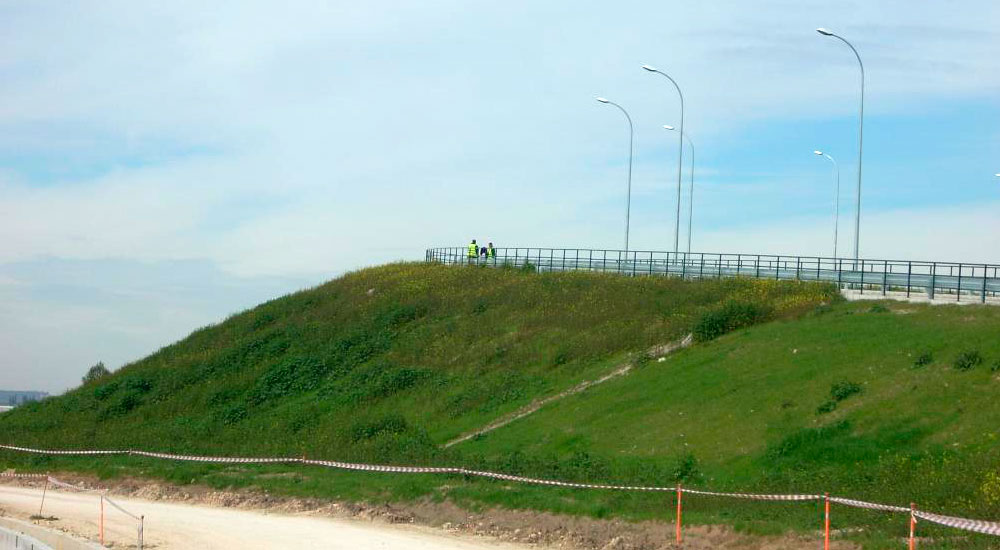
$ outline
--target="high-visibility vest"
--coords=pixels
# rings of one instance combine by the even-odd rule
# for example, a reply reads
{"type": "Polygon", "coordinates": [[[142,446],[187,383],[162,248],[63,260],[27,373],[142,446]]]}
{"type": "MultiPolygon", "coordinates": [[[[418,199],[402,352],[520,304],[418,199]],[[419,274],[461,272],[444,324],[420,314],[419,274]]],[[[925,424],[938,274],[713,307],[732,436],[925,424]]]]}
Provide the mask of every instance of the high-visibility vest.
{"type": "Polygon", "coordinates": [[[490,259],[491,258],[495,257],[495,250],[491,245],[487,250],[487,255],[490,259]]]}
{"type": "Polygon", "coordinates": [[[478,248],[476,244],[471,242],[468,246],[468,256],[471,257],[477,257],[478,255],[478,248]]]}

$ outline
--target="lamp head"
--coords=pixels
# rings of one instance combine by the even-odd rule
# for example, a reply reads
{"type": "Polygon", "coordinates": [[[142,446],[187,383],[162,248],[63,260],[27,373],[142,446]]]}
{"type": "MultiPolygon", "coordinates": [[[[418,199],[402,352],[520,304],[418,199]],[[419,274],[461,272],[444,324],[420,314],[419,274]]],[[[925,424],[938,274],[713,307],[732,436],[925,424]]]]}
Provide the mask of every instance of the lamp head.
{"type": "Polygon", "coordinates": [[[813,153],[816,155],[822,156],[824,154],[823,152],[818,150],[814,150],[813,153]]]}
{"type": "Polygon", "coordinates": [[[643,64],[642,67],[645,70],[652,72],[657,72],[657,69],[647,64],[643,64]]]}
{"type": "Polygon", "coordinates": [[[663,128],[667,130],[675,130],[675,127],[671,125],[663,125],[663,128]]]}
{"type": "Polygon", "coordinates": [[[834,34],[833,32],[825,28],[820,27],[822,28],[817,28],[816,31],[821,34],[827,36],[833,36],[834,34]]]}
{"type": "Polygon", "coordinates": [[[601,97],[596,97],[596,100],[602,103],[609,103],[609,100],[605,98],[601,97]]]}
{"type": "Polygon", "coordinates": [[[1000,173],[996,173],[998,174],[994,174],[995,177],[1000,177],[1000,173]]]}

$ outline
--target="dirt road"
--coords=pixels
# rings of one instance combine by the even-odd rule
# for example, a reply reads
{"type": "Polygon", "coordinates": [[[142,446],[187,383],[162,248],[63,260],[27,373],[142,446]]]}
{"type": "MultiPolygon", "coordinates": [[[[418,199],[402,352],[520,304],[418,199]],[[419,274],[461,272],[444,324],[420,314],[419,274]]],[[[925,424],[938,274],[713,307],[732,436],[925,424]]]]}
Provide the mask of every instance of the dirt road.
{"type": "MultiPolygon", "coordinates": [[[[438,530],[409,526],[396,526],[352,520],[321,517],[279,515],[250,511],[149,501],[112,497],[132,513],[146,516],[145,546],[159,550],[192,550],[314,549],[389,550],[522,550],[528,547],[445,533],[438,530]]],[[[101,504],[97,495],[49,491],[45,497],[44,515],[60,518],[51,525],[95,541],[101,504]]],[[[0,510],[11,516],[24,518],[37,513],[42,494],[40,489],[0,485],[0,510]]],[[[119,548],[134,546],[136,541],[136,521],[109,507],[105,508],[105,529],[107,541],[119,548]]]]}

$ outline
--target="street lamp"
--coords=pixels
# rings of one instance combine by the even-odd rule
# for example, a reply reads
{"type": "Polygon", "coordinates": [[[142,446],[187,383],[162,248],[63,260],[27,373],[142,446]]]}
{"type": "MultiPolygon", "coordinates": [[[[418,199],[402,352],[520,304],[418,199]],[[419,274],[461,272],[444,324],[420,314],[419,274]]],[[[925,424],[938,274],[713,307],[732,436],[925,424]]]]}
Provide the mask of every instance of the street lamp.
{"type": "Polygon", "coordinates": [[[816,31],[822,35],[837,38],[848,46],[856,56],[860,69],[861,83],[860,98],[859,121],[859,146],[857,174],[857,186],[854,252],[855,261],[859,259],[859,245],[861,202],[862,162],[863,138],[864,87],[865,76],[864,75],[864,67],[859,54],[852,44],[842,37],[824,28],[817,28],[816,31]]]}
{"type": "Polygon", "coordinates": [[[675,226],[674,253],[677,253],[679,249],[679,226],[680,222],[682,163],[684,127],[684,104],[683,95],[679,86],[674,79],[665,73],[651,66],[645,64],[641,67],[647,71],[660,74],[668,79],[673,84],[677,91],[680,99],[680,133],[678,137],[679,142],[678,155],[677,190],[677,204],[675,226]]]}
{"type": "Polygon", "coordinates": [[[634,131],[632,121],[627,111],[621,106],[603,97],[597,97],[596,100],[602,103],[612,105],[618,108],[624,114],[629,126],[630,131],[629,150],[629,160],[627,176],[626,211],[625,216],[625,250],[626,258],[629,248],[630,207],[631,185],[631,179],[633,155],[633,147],[634,131]]]}
{"type": "MultiPolygon", "coordinates": [[[[690,182],[689,187],[690,191],[689,202],[689,219],[688,236],[687,251],[689,255],[691,251],[692,228],[693,212],[694,173],[695,169],[695,149],[692,142],[687,134],[682,133],[682,136],[688,140],[689,147],[691,151],[691,163],[690,182]]],[[[664,125],[663,128],[672,131],[676,131],[676,127],[669,125],[664,125]]]]}
{"type": "Polygon", "coordinates": [[[836,259],[838,254],[838,243],[839,221],[839,204],[840,200],[839,196],[840,190],[840,177],[839,166],[835,159],[828,154],[818,150],[813,151],[814,155],[822,156],[830,160],[833,164],[835,168],[836,176],[835,211],[834,245],[834,253],[833,258],[836,259]]]}

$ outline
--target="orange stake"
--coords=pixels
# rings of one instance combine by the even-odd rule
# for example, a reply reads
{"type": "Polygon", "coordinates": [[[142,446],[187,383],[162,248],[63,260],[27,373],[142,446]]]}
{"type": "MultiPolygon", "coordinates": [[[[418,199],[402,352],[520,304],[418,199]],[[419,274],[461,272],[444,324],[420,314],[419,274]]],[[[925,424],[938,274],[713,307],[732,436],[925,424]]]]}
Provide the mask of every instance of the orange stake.
{"type": "Polygon", "coordinates": [[[830,505],[829,494],[825,492],[825,529],[824,550],[829,550],[830,546],[830,505]]]}
{"type": "Polygon", "coordinates": [[[679,545],[682,541],[682,484],[679,483],[676,490],[677,507],[676,516],[676,541],[679,545]]]}
{"type": "Polygon", "coordinates": [[[909,546],[909,550],[915,550],[915,528],[916,524],[915,509],[915,504],[911,502],[911,518],[910,525],[909,546]]]}

